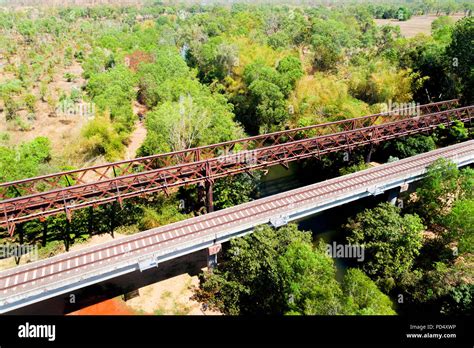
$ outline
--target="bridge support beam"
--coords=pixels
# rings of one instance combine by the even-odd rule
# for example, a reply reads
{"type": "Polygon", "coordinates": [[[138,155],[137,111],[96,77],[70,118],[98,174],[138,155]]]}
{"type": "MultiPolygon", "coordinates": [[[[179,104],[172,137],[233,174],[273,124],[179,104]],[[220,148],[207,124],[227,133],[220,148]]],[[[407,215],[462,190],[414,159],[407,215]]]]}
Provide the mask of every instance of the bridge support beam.
{"type": "Polygon", "coordinates": [[[42,222],[43,226],[42,241],[42,246],[45,247],[47,243],[47,237],[48,225],[48,221],[46,219],[42,222]]]}
{"type": "Polygon", "coordinates": [[[214,211],[213,202],[213,183],[210,181],[206,181],[205,185],[206,195],[206,208],[208,213],[212,212],[214,211]]]}
{"type": "Polygon", "coordinates": [[[222,249],[222,245],[221,244],[217,244],[208,248],[208,269],[212,271],[217,265],[217,256],[218,254],[221,250],[222,249]]]}

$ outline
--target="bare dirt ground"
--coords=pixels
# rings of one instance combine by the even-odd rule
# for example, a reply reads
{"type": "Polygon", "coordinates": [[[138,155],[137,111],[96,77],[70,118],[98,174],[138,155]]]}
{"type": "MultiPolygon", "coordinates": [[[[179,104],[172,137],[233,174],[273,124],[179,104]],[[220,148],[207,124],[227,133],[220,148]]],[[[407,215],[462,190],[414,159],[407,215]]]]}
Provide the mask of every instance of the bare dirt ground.
{"type": "MultiPolygon", "coordinates": [[[[40,95],[38,85],[31,90],[32,94],[36,96],[38,100],[36,104],[36,120],[32,122],[32,126],[31,130],[23,131],[16,129],[12,129],[12,125],[5,122],[0,122],[0,132],[7,132],[10,136],[10,144],[15,145],[26,141],[30,141],[39,136],[44,136],[50,139],[52,148],[53,156],[60,155],[65,148],[76,141],[84,124],[88,121],[86,118],[78,116],[62,117],[49,117],[54,108],[47,103],[40,100],[40,95]]],[[[70,94],[73,88],[80,89],[85,81],[81,76],[83,71],[81,66],[78,62],[74,62],[71,66],[59,69],[54,75],[53,80],[48,86],[48,92],[56,101],[62,93],[70,94]],[[73,74],[78,78],[74,81],[68,82],[64,77],[65,72],[73,74]]],[[[20,110],[18,113],[21,118],[26,118],[27,110],[20,110]]],[[[3,72],[0,74],[1,80],[13,77],[3,72]]]]}
{"type": "Polygon", "coordinates": [[[145,117],[147,110],[146,106],[141,104],[137,101],[134,101],[132,107],[134,115],[142,116],[143,120],[140,120],[135,123],[135,128],[133,132],[130,137],[130,142],[127,147],[125,155],[125,159],[131,159],[136,158],[137,151],[144,141],[147,135],[147,131],[144,122],[144,117],[145,117]]]}
{"type": "Polygon", "coordinates": [[[136,158],[137,151],[140,147],[145,139],[147,134],[147,131],[143,123],[139,121],[135,123],[135,128],[133,132],[130,136],[130,142],[126,150],[125,159],[131,159],[136,158]]]}
{"type": "MultiPolygon", "coordinates": [[[[199,286],[199,280],[197,275],[192,275],[184,273],[173,277],[166,279],[139,289],[140,296],[131,299],[126,302],[127,306],[138,313],[164,315],[220,315],[221,313],[209,310],[203,311],[201,305],[197,302],[191,299],[193,295],[193,288],[199,286]]],[[[208,267],[203,267],[200,271],[206,271],[208,267]]]]}
{"type": "MultiPolygon", "coordinates": [[[[432,14],[427,16],[415,16],[411,18],[407,21],[399,21],[396,19],[376,19],[375,21],[378,26],[390,24],[391,25],[399,25],[400,29],[402,35],[408,38],[414,37],[418,34],[422,33],[427,35],[431,35],[431,23],[436,19],[440,17],[432,14]]],[[[449,16],[456,20],[463,19],[463,14],[456,14],[449,16]]]]}
{"type": "MultiPolygon", "coordinates": [[[[139,296],[132,298],[125,302],[121,297],[117,297],[100,302],[72,313],[70,314],[89,315],[127,314],[158,315],[220,315],[219,312],[209,310],[203,311],[199,303],[191,299],[194,293],[193,288],[199,286],[198,271],[207,271],[205,253],[193,253],[160,265],[159,272],[165,275],[159,278],[160,280],[142,287],[138,289],[139,296]],[[123,311],[129,311],[125,314],[123,311]]],[[[95,236],[90,241],[76,245],[71,249],[76,250],[88,246],[109,241],[113,238],[108,233],[107,235],[95,236]]],[[[121,238],[125,236],[115,233],[116,238],[121,238]]]]}
{"type": "Polygon", "coordinates": [[[126,301],[120,296],[107,299],[101,301],[70,313],[67,315],[121,315],[125,314],[146,315],[221,315],[221,313],[207,309],[203,312],[201,304],[196,301],[191,299],[194,293],[194,288],[199,286],[199,281],[198,276],[199,272],[207,270],[206,263],[206,254],[201,252],[187,255],[179,258],[159,265],[157,269],[146,275],[141,273],[134,276],[142,279],[132,278],[138,283],[142,285],[137,286],[138,295],[126,301]],[[146,282],[150,281],[150,283],[145,285],[140,282],[146,282]]]}

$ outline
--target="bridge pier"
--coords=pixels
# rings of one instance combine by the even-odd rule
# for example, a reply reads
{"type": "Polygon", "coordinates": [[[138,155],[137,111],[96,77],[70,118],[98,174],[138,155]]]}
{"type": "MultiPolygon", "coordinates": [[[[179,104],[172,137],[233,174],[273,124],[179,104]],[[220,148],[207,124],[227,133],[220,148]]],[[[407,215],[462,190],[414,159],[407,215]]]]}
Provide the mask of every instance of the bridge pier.
{"type": "Polygon", "coordinates": [[[222,245],[221,244],[217,244],[208,248],[208,268],[211,272],[217,265],[217,254],[221,251],[222,247],[222,245]]]}
{"type": "Polygon", "coordinates": [[[214,211],[213,204],[213,183],[210,181],[206,181],[205,185],[206,195],[206,208],[208,213],[212,212],[214,211]]]}
{"type": "Polygon", "coordinates": [[[409,186],[407,183],[404,184],[398,187],[396,187],[388,191],[388,195],[387,202],[388,202],[393,205],[396,205],[399,197],[399,194],[408,190],[409,186]]]}
{"type": "Polygon", "coordinates": [[[200,206],[200,210],[203,206],[207,209],[206,210],[207,213],[212,212],[214,211],[213,202],[213,184],[211,181],[207,180],[203,183],[199,183],[197,188],[198,190],[198,201],[200,206]]]}
{"type": "Polygon", "coordinates": [[[43,226],[42,242],[42,246],[45,247],[47,243],[47,237],[48,225],[48,221],[46,219],[42,222],[43,226]]]}
{"type": "Polygon", "coordinates": [[[401,190],[400,187],[395,187],[397,188],[390,189],[388,192],[387,202],[388,202],[392,205],[396,205],[399,194],[401,190]]]}

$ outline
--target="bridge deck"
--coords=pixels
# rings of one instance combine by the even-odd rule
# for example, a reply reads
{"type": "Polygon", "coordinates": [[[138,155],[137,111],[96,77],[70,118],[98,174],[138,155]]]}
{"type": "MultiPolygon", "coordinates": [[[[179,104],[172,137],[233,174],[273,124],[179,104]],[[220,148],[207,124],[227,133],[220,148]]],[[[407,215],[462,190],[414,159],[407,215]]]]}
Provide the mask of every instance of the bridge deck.
{"type": "Polygon", "coordinates": [[[0,313],[8,311],[92,284],[140,269],[142,265],[163,262],[251,232],[255,226],[268,223],[275,218],[282,217],[290,222],[323,210],[371,195],[381,193],[389,189],[417,180],[424,174],[426,167],[440,157],[449,158],[460,166],[474,162],[474,141],[469,141],[448,147],[329,180],[204,215],[146,231],[127,237],[80,250],[63,254],[0,272],[0,313]]]}

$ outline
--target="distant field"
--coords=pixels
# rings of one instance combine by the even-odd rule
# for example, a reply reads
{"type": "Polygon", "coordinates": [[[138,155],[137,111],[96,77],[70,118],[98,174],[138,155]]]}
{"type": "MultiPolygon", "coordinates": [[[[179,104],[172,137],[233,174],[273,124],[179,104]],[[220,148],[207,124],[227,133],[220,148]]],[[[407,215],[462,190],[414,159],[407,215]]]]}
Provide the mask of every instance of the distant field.
{"type": "MultiPolygon", "coordinates": [[[[427,16],[413,16],[410,20],[406,21],[399,21],[395,19],[376,19],[375,22],[379,25],[384,25],[388,24],[395,25],[399,25],[402,35],[406,37],[413,37],[420,33],[430,35],[431,31],[431,23],[439,16],[433,15],[429,15],[427,16]]],[[[456,14],[451,16],[449,16],[457,20],[463,18],[463,14],[456,14]]]]}

